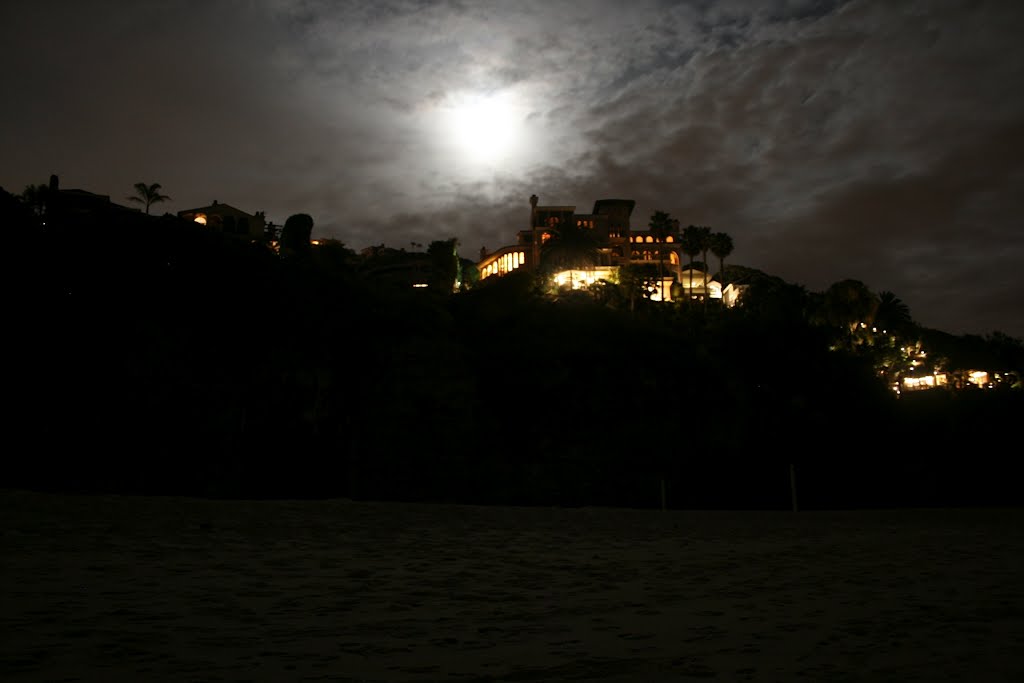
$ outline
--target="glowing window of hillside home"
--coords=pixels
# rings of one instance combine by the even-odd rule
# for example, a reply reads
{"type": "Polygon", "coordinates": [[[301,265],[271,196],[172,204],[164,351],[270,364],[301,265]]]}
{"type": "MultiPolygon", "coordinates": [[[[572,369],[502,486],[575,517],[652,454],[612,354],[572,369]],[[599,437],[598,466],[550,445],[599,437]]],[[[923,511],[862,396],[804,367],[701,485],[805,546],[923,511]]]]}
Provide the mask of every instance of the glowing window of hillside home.
{"type": "Polygon", "coordinates": [[[675,241],[674,240],[673,236],[670,235],[666,237],[665,241],[668,243],[672,243],[675,241]]]}
{"type": "Polygon", "coordinates": [[[193,220],[197,223],[203,225],[207,225],[207,217],[203,214],[197,214],[193,220]]]}
{"type": "Polygon", "coordinates": [[[648,243],[653,243],[654,241],[653,237],[649,235],[645,238],[645,242],[648,243]]]}
{"type": "Polygon", "coordinates": [[[669,253],[670,263],[672,265],[679,265],[679,258],[678,254],[674,251],[669,253]]]}
{"type": "Polygon", "coordinates": [[[519,259],[521,264],[525,264],[525,252],[519,252],[519,259]]]}

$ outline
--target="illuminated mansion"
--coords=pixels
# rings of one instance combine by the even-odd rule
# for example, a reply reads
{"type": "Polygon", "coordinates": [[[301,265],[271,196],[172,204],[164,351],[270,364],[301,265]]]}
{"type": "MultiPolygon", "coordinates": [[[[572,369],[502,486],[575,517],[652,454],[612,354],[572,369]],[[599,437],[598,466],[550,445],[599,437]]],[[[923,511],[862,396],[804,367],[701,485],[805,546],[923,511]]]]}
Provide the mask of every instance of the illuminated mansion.
{"type": "Polygon", "coordinates": [[[557,272],[553,278],[558,286],[569,285],[575,289],[584,288],[599,280],[615,281],[618,267],[632,263],[658,263],[660,254],[665,271],[661,287],[664,297],[655,286],[650,299],[671,301],[671,285],[674,280],[693,298],[725,299],[726,305],[734,305],[737,293],[730,285],[723,290],[720,282],[709,279],[705,291],[704,270],[685,268],[678,224],[674,224],[668,234],[659,239],[651,230],[636,230],[631,227],[630,220],[636,201],[627,199],[598,199],[590,213],[576,213],[576,207],[564,205],[538,205],[538,197],[534,194],[530,199],[531,208],[528,226],[517,233],[517,243],[489,252],[484,248],[477,263],[481,280],[491,277],[500,277],[520,268],[532,268],[539,264],[541,246],[556,234],[560,226],[574,223],[577,228],[593,231],[598,249],[598,262],[591,269],[557,272]]]}

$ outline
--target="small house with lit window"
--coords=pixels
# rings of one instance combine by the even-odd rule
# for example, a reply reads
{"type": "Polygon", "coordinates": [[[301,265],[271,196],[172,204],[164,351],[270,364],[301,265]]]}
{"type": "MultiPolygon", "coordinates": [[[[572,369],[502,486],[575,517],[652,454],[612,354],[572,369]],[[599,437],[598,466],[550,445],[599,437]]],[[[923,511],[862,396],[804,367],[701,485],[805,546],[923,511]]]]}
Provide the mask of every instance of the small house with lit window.
{"type": "Polygon", "coordinates": [[[209,230],[256,240],[264,239],[266,224],[263,211],[250,214],[235,207],[214,200],[210,205],[177,212],[178,217],[206,226],[209,230]]]}

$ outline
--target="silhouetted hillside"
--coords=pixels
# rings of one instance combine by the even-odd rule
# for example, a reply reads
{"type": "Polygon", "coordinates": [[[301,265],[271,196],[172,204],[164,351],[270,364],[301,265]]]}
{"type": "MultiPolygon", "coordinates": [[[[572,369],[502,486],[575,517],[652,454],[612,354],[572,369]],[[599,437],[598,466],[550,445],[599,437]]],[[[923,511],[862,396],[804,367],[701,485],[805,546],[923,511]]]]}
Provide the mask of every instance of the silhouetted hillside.
{"type": "MultiPolygon", "coordinates": [[[[898,399],[875,370],[876,351],[837,345],[835,329],[815,322],[815,298],[799,287],[751,269],[730,265],[730,273],[751,287],[744,305],[733,309],[672,306],[579,294],[547,295],[529,273],[518,273],[453,296],[433,289],[378,287],[336,249],[283,259],[267,247],[172,217],[156,217],[111,206],[79,214],[52,212],[43,219],[4,192],[0,208],[12,242],[10,334],[14,361],[12,443],[4,485],[61,490],[255,497],[331,497],[527,504],[657,506],[663,480],[671,507],[786,508],[790,503],[789,464],[795,463],[803,506],[1019,504],[1009,430],[1020,411],[1022,391],[923,392],[898,399]]],[[[973,360],[992,357],[994,340],[979,337],[962,343],[933,332],[935,346],[973,360]]],[[[1010,339],[1004,362],[1019,362],[1010,339]]]]}

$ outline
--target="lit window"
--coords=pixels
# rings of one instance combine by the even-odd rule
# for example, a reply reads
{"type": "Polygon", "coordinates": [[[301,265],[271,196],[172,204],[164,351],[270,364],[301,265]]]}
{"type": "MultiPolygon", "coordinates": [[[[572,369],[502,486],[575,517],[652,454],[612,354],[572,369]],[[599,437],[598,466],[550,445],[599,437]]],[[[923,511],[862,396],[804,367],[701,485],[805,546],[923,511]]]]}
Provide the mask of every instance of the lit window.
{"type": "Polygon", "coordinates": [[[207,217],[203,214],[197,214],[194,219],[194,223],[195,222],[202,225],[207,225],[207,217]]]}
{"type": "Polygon", "coordinates": [[[648,235],[645,240],[646,243],[653,243],[653,241],[654,241],[652,236],[648,235]]]}

